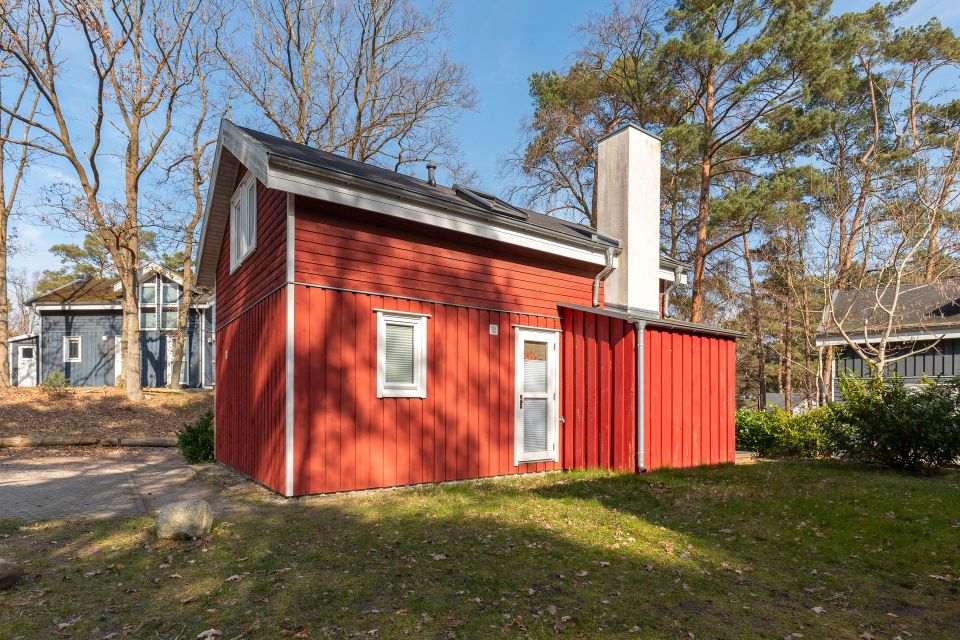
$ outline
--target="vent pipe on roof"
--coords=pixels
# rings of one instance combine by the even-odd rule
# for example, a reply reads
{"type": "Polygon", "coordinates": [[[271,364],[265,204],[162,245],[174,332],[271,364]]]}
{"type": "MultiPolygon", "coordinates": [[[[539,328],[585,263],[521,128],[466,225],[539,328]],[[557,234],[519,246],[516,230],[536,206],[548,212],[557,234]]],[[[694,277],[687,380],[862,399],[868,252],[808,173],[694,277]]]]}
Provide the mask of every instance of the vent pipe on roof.
{"type": "Polygon", "coordinates": [[[433,162],[429,162],[426,166],[428,174],[428,184],[435,187],[437,185],[435,173],[437,166],[433,162]]]}

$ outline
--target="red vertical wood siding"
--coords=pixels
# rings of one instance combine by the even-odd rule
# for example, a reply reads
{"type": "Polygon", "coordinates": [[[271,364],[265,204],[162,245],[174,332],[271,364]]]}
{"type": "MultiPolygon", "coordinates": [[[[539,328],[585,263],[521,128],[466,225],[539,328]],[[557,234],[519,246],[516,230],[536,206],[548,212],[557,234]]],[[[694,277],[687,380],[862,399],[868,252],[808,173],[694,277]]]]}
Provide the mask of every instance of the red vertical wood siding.
{"type": "MultiPolygon", "coordinates": [[[[285,437],[285,360],[286,312],[284,291],[286,256],[286,192],[267,189],[258,182],[257,189],[257,247],[232,274],[229,268],[230,229],[228,224],[218,260],[216,279],[216,459],[229,465],[280,492],[284,491],[285,437]]],[[[238,184],[244,173],[242,168],[237,178],[238,184]]]]}
{"type": "Polygon", "coordinates": [[[562,464],[550,462],[514,465],[514,325],[559,329],[559,319],[512,313],[503,313],[300,285],[295,288],[295,462],[295,494],[307,494],[433,482],[558,469],[562,464]],[[373,309],[389,309],[428,314],[428,365],[427,398],[376,398],[376,315],[373,309]],[[497,325],[499,336],[490,335],[489,325],[497,325]]]}
{"type": "Polygon", "coordinates": [[[636,379],[636,335],[631,324],[608,316],[564,308],[562,312],[561,366],[562,460],[564,469],[601,468],[622,471],[636,471],[636,379]]]}
{"type": "Polygon", "coordinates": [[[281,320],[285,315],[285,289],[280,289],[219,329],[216,335],[216,440],[215,451],[217,459],[279,492],[284,491],[285,431],[285,352],[286,324],[281,320]]]}
{"type": "MultiPolygon", "coordinates": [[[[735,340],[731,337],[664,326],[648,325],[644,334],[645,419],[644,442],[646,468],[650,470],[667,467],[679,468],[734,461],[734,414],[735,340]]],[[[563,468],[597,468],[636,471],[636,333],[634,325],[617,317],[563,308],[561,412],[565,419],[561,440],[563,468]]]]}

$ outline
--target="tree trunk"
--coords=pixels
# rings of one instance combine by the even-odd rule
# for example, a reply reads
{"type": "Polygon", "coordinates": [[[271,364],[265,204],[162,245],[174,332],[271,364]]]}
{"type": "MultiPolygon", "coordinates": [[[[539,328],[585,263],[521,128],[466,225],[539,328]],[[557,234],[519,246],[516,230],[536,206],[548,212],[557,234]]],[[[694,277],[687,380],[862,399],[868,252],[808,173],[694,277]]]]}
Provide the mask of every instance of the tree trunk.
{"type": "Polygon", "coordinates": [[[11,385],[9,364],[10,364],[8,341],[9,333],[9,317],[10,307],[8,297],[7,268],[7,235],[8,217],[5,210],[0,212],[0,389],[5,389],[11,385]]]}
{"type": "Polygon", "coordinates": [[[692,288],[692,301],[691,322],[703,322],[703,312],[705,265],[708,251],[707,244],[708,237],[709,201],[712,178],[712,161],[714,152],[712,143],[713,131],[713,114],[715,95],[714,72],[711,68],[707,75],[704,114],[704,149],[701,165],[701,182],[699,195],[696,230],[696,241],[694,253],[694,270],[692,288]]]}
{"type": "MultiPolygon", "coordinates": [[[[182,389],[181,378],[181,372],[185,346],[185,342],[190,306],[192,302],[192,234],[188,234],[184,249],[182,297],[178,312],[177,328],[175,337],[171,375],[168,385],[171,389],[182,389]]],[[[201,336],[201,349],[203,349],[201,336]]]]}
{"type": "Polygon", "coordinates": [[[766,408],[767,397],[765,362],[759,300],[753,268],[748,236],[746,233],[743,237],[744,251],[744,256],[747,270],[754,324],[754,333],[756,341],[758,374],[758,407],[761,411],[766,408]]]}

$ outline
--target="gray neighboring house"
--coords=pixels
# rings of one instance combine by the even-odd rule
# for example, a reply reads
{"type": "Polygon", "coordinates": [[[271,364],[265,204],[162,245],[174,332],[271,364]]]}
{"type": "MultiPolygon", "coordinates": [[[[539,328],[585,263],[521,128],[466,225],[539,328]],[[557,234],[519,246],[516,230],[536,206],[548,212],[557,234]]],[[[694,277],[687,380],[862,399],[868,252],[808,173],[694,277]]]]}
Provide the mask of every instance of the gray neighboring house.
{"type": "MultiPolygon", "coordinates": [[[[44,381],[56,372],[62,373],[72,386],[114,386],[122,370],[121,338],[122,294],[118,280],[91,278],[75,281],[34,298],[28,302],[39,318],[39,333],[34,336],[19,336],[10,340],[14,384],[28,387],[44,381]],[[32,354],[34,375],[26,375],[32,354]]],[[[140,296],[141,384],[146,387],[166,386],[171,369],[176,321],[182,297],[182,280],[176,273],[150,262],[140,272],[140,296]]],[[[194,297],[189,310],[185,350],[181,379],[185,387],[212,387],[214,382],[214,360],[215,312],[213,294],[205,290],[194,289],[194,297]]]]}
{"type": "MultiPolygon", "coordinates": [[[[922,376],[944,379],[960,376],[960,277],[936,282],[902,286],[889,339],[888,354],[893,357],[907,353],[911,355],[888,366],[885,372],[899,375],[908,385],[917,384],[922,376]]],[[[835,292],[832,299],[833,315],[826,309],[818,331],[817,346],[837,346],[833,369],[833,398],[839,398],[836,382],[839,373],[845,371],[864,377],[870,376],[869,366],[849,345],[843,334],[856,344],[875,343],[882,338],[889,314],[882,309],[891,307],[895,290],[887,289],[865,289],[835,292]]]]}

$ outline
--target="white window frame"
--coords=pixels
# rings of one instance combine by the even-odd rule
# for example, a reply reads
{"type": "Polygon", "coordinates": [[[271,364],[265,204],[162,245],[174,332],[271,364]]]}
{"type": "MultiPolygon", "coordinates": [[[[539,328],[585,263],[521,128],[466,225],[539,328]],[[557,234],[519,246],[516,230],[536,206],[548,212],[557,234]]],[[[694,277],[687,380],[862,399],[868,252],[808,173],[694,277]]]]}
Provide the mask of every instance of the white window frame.
{"type": "Polygon", "coordinates": [[[537,329],[515,326],[514,363],[515,374],[514,381],[514,467],[522,464],[548,461],[559,462],[559,332],[547,329],[537,329]],[[523,345],[526,340],[547,343],[548,386],[546,394],[548,399],[547,450],[543,452],[535,452],[525,453],[523,449],[524,426],[521,404],[524,388],[523,362],[524,358],[523,345]]]}
{"type": "Polygon", "coordinates": [[[168,331],[177,329],[177,324],[179,316],[180,304],[183,295],[182,288],[183,287],[172,281],[158,279],[158,299],[157,297],[158,311],[157,322],[158,330],[168,331]],[[177,299],[175,303],[167,303],[163,298],[163,294],[168,287],[172,287],[178,291],[177,299]],[[166,326],[163,321],[164,313],[170,311],[177,311],[173,326],[166,326]]]}
{"type": "Polygon", "coordinates": [[[81,336],[63,336],[63,363],[78,363],[82,362],[82,340],[81,336]],[[77,344],[77,358],[69,358],[69,343],[75,340],[77,344]]]}
{"type": "Polygon", "coordinates": [[[430,315],[378,309],[377,314],[377,398],[427,398],[427,321],[430,315]],[[410,384],[386,383],[386,324],[396,324],[414,327],[414,382],[410,384]]]}
{"type": "Polygon", "coordinates": [[[151,281],[143,281],[139,282],[140,292],[138,296],[138,328],[142,331],[159,331],[160,325],[160,316],[158,311],[159,297],[162,293],[161,288],[158,284],[158,279],[154,275],[151,281]],[[142,322],[144,311],[151,311],[151,308],[155,316],[156,327],[144,327],[142,322]],[[154,301],[151,303],[144,303],[142,293],[144,288],[152,288],[154,291],[154,301]]]}
{"type": "Polygon", "coordinates": [[[248,171],[238,186],[231,198],[229,222],[230,228],[230,273],[233,273],[256,248],[257,236],[257,213],[256,182],[252,172],[248,171]],[[249,226],[249,244],[245,247],[241,247],[239,228],[243,221],[249,226]]]}

